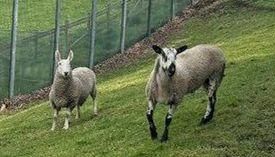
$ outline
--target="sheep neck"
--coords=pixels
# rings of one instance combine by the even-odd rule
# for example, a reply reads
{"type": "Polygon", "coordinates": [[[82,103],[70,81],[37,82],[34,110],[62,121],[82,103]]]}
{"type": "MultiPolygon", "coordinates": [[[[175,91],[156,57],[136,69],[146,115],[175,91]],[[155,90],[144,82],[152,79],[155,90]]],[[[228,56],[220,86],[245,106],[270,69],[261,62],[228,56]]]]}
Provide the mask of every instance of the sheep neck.
{"type": "Polygon", "coordinates": [[[74,77],[70,76],[66,78],[65,79],[62,75],[58,74],[55,74],[55,76],[53,84],[54,89],[56,92],[57,93],[61,93],[59,94],[63,95],[68,92],[70,91],[73,80],[73,78],[74,77]]]}
{"type": "Polygon", "coordinates": [[[167,77],[166,73],[160,68],[159,67],[159,72],[157,74],[156,78],[158,85],[159,89],[160,87],[163,92],[165,90],[168,94],[169,92],[169,85],[171,81],[171,79],[167,77]]]}
{"type": "Polygon", "coordinates": [[[170,91],[170,87],[169,85],[170,85],[172,80],[168,77],[166,73],[164,72],[159,64],[159,60],[158,58],[155,68],[156,68],[155,71],[156,69],[155,78],[156,81],[158,92],[165,95],[163,96],[165,97],[169,96],[170,91]]]}

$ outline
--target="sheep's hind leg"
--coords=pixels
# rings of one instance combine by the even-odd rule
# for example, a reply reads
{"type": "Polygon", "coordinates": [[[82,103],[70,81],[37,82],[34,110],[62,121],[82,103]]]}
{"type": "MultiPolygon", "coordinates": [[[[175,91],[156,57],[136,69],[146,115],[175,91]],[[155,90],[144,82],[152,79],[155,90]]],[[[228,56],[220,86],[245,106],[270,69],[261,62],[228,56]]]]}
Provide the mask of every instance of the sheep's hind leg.
{"type": "Polygon", "coordinates": [[[79,119],[80,117],[80,105],[76,105],[76,117],[74,118],[79,119]]]}
{"type": "Polygon", "coordinates": [[[215,109],[216,99],[217,101],[216,97],[217,85],[217,80],[216,82],[214,78],[213,80],[209,80],[208,85],[208,99],[209,99],[207,107],[205,114],[201,120],[200,124],[202,125],[208,123],[213,117],[215,109]]]}
{"type": "Polygon", "coordinates": [[[66,114],[65,121],[63,129],[67,130],[69,128],[69,124],[71,120],[71,115],[72,111],[69,107],[67,108],[66,109],[66,114]]]}
{"type": "Polygon", "coordinates": [[[93,109],[94,115],[98,115],[97,103],[96,99],[96,97],[93,101],[94,108],[93,109]]]}
{"type": "Polygon", "coordinates": [[[91,92],[91,96],[93,100],[93,113],[94,115],[98,115],[97,103],[96,96],[96,92],[92,93],[91,92]]]}
{"type": "Polygon", "coordinates": [[[155,124],[153,118],[153,113],[155,106],[152,101],[149,101],[148,104],[148,109],[146,114],[149,125],[150,132],[151,136],[152,141],[153,140],[157,139],[158,134],[157,133],[155,124]]]}
{"type": "Polygon", "coordinates": [[[166,142],[168,139],[168,129],[170,124],[172,120],[173,115],[176,109],[177,105],[173,104],[169,104],[169,107],[168,112],[165,118],[165,127],[161,140],[161,142],[166,142]]]}

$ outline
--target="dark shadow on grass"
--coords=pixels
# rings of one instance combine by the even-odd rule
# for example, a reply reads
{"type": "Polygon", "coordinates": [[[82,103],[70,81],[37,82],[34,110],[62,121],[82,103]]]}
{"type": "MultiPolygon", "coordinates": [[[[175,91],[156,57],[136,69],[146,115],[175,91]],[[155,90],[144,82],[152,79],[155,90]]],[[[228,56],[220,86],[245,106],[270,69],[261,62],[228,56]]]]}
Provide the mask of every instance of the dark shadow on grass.
{"type": "Polygon", "coordinates": [[[78,119],[75,119],[75,115],[73,115],[71,125],[70,127],[79,126],[77,125],[82,125],[87,122],[90,121],[92,122],[97,120],[101,118],[102,118],[103,114],[101,114],[95,115],[90,113],[84,112],[80,115],[82,116],[78,119]]]}

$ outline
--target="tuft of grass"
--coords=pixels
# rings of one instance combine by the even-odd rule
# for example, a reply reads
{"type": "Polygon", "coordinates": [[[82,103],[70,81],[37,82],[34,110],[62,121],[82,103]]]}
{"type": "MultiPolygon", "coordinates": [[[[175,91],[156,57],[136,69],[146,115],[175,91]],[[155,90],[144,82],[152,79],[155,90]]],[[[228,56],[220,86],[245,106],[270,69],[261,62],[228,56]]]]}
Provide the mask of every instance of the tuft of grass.
{"type": "MultiPolygon", "coordinates": [[[[205,110],[207,101],[206,94],[200,90],[186,97],[175,114],[173,121],[170,127],[170,140],[163,145],[158,141],[151,141],[148,130],[148,126],[145,115],[147,104],[144,91],[148,76],[153,67],[154,57],[153,55],[132,65],[120,69],[112,73],[98,76],[99,106],[99,116],[91,118],[92,107],[90,98],[81,109],[81,119],[73,121],[70,129],[66,131],[61,129],[64,121],[64,113],[60,115],[58,129],[54,132],[50,131],[52,116],[51,110],[47,102],[39,104],[21,112],[0,118],[0,156],[113,156],[240,156],[275,156],[275,134],[274,130],[275,118],[275,99],[273,95],[275,88],[274,70],[275,66],[275,39],[275,12],[268,10],[262,10],[237,6],[233,2],[229,1],[223,11],[204,17],[197,16],[187,21],[181,31],[171,37],[168,42],[168,46],[179,46],[183,44],[194,45],[202,43],[209,43],[217,45],[224,50],[227,61],[226,75],[218,93],[217,109],[213,120],[210,124],[203,126],[198,126],[199,121],[205,110]]],[[[155,118],[159,134],[163,131],[164,117],[168,107],[158,105],[155,114],[155,118]]]]}

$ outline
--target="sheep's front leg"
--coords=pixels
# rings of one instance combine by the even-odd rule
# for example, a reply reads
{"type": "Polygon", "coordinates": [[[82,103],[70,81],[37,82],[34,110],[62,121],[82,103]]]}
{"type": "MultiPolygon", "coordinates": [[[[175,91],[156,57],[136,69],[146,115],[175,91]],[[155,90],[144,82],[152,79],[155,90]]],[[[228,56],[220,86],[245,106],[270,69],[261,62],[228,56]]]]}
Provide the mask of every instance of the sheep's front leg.
{"type": "Polygon", "coordinates": [[[63,129],[66,129],[66,131],[69,127],[69,122],[70,124],[72,110],[68,107],[67,109],[66,107],[66,114],[65,121],[63,129]]]}
{"type": "Polygon", "coordinates": [[[176,109],[177,105],[173,104],[169,104],[169,107],[168,112],[165,118],[165,127],[161,140],[161,142],[166,142],[168,139],[168,129],[170,124],[172,120],[173,115],[176,109]]]}
{"type": "Polygon", "coordinates": [[[57,117],[58,119],[58,114],[60,109],[58,108],[53,108],[53,121],[51,130],[54,131],[56,127],[57,117]]]}
{"type": "Polygon", "coordinates": [[[150,132],[152,140],[157,139],[158,134],[157,133],[155,124],[153,118],[153,111],[155,107],[155,103],[154,105],[151,100],[150,102],[149,100],[148,105],[148,109],[146,114],[149,125],[150,132]]]}
{"type": "Polygon", "coordinates": [[[79,119],[80,117],[80,106],[79,105],[75,106],[77,107],[76,110],[76,117],[74,118],[79,119]]]}

